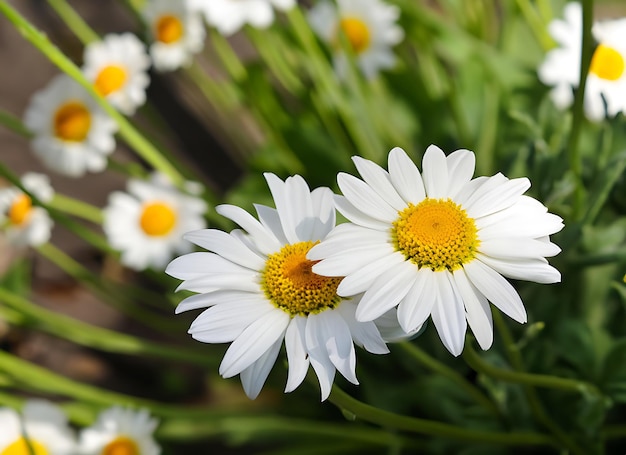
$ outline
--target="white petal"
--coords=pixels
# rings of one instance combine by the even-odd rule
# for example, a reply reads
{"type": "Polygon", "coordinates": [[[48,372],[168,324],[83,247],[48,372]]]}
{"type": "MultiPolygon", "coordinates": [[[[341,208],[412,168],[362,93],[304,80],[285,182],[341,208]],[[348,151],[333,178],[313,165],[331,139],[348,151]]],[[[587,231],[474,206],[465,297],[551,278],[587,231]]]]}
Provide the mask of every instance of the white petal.
{"type": "Polygon", "coordinates": [[[318,378],[320,384],[321,394],[321,400],[323,401],[327,399],[331,391],[336,369],[335,367],[328,357],[326,349],[318,344],[317,336],[308,320],[305,335],[305,339],[310,362],[318,378]]]}
{"type": "Polygon", "coordinates": [[[465,149],[459,149],[447,156],[447,162],[449,177],[449,185],[447,197],[454,199],[463,186],[472,179],[475,168],[475,156],[473,152],[465,149]]]}
{"type": "Polygon", "coordinates": [[[472,283],[487,299],[502,311],[516,321],[522,323],[527,321],[526,311],[520,297],[510,283],[498,273],[477,259],[464,265],[465,272],[472,283]]]}
{"type": "Polygon", "coordinates": [[[425,190],[421,175],[414,163],[401,148],[396,147],[389,152],[388,162],[390,178],[395,188],[406,202],[416,204],[422,201],[425,197],[425,190]]]}
{"type": "Polygon", "coordinates": [[[218,304],[227,304],[232,302],[245,301],[256,299],[266,303],[266,299],[262,294],[258,293],[226,290],[227,291],[219,291],[197,294],[189,297],[180,302],[176,309],[176,314],[186,311],[212,306],[218,304]]]}
{"type": "Polygon", "coordinates": [[[375,319],[397,305],[408,293],[416,279],[417,271],[417,266],[412,263],[404,260],[403,262],[383,271],[379,271],[379,275],[371,284],[359,303],[356,313],[356,317],[358,321],[370,321],[375,319]]]}
{"type": "Polygon", "coordinates": [[[335,195],[334,198],[335,205],[338,211],[346,218],[357,225],[370,229],[382,231],[388,231],[391,227],[391,223],[377,219],[364,213],[358,209],[343,196],[335,195]]]}
{"type": "Polygon", "coordinates": [[[513,260],[506,260],[480,255],[476,257],[482,262],[504,276],[513,279],[523,280],[546,284],[557,283],[561,281],[561,274],[557,269],[549,265],[545,259],[541,258],[513,260]]]}
{"type": "Polygon", "coordinates": [[[366,228],[350,223],[344,223],[333,229],[320,244],[314,246],[307,254],[307,258],[311,260],[320,260],[332,255],[341,253],[346,250],[367,246],[373,246],[378,247],[389,243],[390,237],[388,233],[376,230],[366,228]]]}
{"type": "Polygon", "coordinates": [[[333,195],[332,191],[328,188],[324,187],[320,187],[311,192],[311,197],[313,205],[314,216],[314,227],[310,237],[312,241],[320,240],[324,239],[335,226],[336,222],[336,212],[333,195]]]}
{"type": "MultiPolygon", "coordinates": [[[[370,287],[372,282],[379,276],[382,270],[386,270],[406,261],[404,257],[401,253],[397,252],[390,256],[385,256],[366,265],[357,271],[345,277],[340,283],[337,290],[338,295],[346,297],[364,292],[370,287]]],[[[312,269],[315,273],[318,263],[312,269]]]]}
{"type": "Polygon", "coordinates": [[[248,367],[262,356],[277,340],[282,339],[290,319],[288,313],[279,310],[269,312],[248,326],[237,339],[235,339],[226,352],[219,368],[220,375],[226,378],[235,376],[248,367]]]}
{"type": "Polygon", "coordinates": [[[238,206],[224,204],[215,207],[216,212],[225,217],[229,218],[243,228],[248,233],[254,237],[255,242],[258,247],[264,254],[268,255],[277,251],[281,248],[282,244],[275,236],[250,214],[238,206]]]}
{"type": "Polygon", "coordinates": [[[374,322],[360,322],[356,321],[355,314],[358,302],[350,301],[344,301],[334,310],[340,313],[345,321],[348,325],[354,342],[368,351],[375,354],[385,354],[389,352],[387,346],[374,322]]]}
{"type": "Polygon", "coordinates": [[[282,341],[280,338],[255,362],[249,367],[243,370],[240,375],[242,385],[247,396],[251,399],[255,399],[260,392],[279,354],[282,341]]]}
{"type": "Polygon", "coordinates": [[[303,178],[299,176],[290,177],[284,182],[275,175],[270,173],[264,173],[265,177],[273,197],[283,230],[289,243],[297,243],[304,240],[310,240],[313,227],[313,224],[309,222],[313,217],[313,211],[309,188],[303,178]]]}
{"type": "Polygon", "coordinates": [[[386,202],[397,211],[401,211],[406,207],[406,203],[400,196],[391,183],[389,174],[382,168],[373,162],[357,156],[353,156],[352,159],[358,171],[366,183],[386,202]]]}
{"type": "Polygon", "coordinates": [[[557,255],[561,250],[556,244],[533,239],[525,238],[500,237],[483,240],[481,238],[481,243],[478,249],[483,255],[503,259],[529,259],[541,257],[551,257],[557,255]]]}
{"type": "Polygon", "coordinates": [[[494,181],[493,176],[479,188],[475,192],[467,201],[464,207],[470,217],[477,218],[488,215],[507,208],[516,203],[519,198],[530,186],[530,181],[526,178],[513,179],[502,183],[494,181]]]}
{"type": "Polygon", "coordinates": [[[285,389],[286,393],[293,391],[301,384],[305,377],[309,367],[309,363],[308,354],[305,345],[305,335],[307,318],[302,316],[295,316],[290,322],[285,334],[285,343],[288,361],[288,377],[285,389]]]}
{"type": "Polygon", "coordinates": [[[204,229],[206,230],[193,231],[184,235],[184,238],[199,246],[216,253],[231,261],[254,270],[263,270],[266,260],[252,251],[239,240],[225,232],[214,229],[204,229]]]}
{"type": "Polygon", "coordinates": [[[456,356],[460,355],[463,349],[467,322],[463,302],[455,283],[452,279],[452,276],[448,271],[436,272],[433,274],[438,290],[438,295],[432,311],[432,319],[440,338],[445,346],[452,354],[456,356]]]}
{"type": "Polygon", "coordinates": [[[399,303],[397,316],[402,329],[406,332],[412,332],[421,327],[428,318],[436,301],[437,289],[434,276],[435,272],[428,268],[422,268],[417,273],[415,282],[403,300],[399,303]]]}
{"type": "Polygon", "coordinates": [[[394,250],[392,246],[388,244],[382,244],[384,245],[364,246],[342,250],[338,253],[325,258],[318,263],[314,265],[313,271],[318,274],[325,276],[345,276],[354,273],[361,268],[383,257],[389,256],[393,254],[394,250]]]}
{"type": "Polygon", "coordinates": [[[251,273],[250,269],[234,263],[227,259],[214,253],[202,252],[194,252],[176,258],[169,263],[165,270],[166,273],[176,278],[183,280],[198,278],[211,274],[236,273],[251,273]]]}
{"type": "Polygon", "coordinates": [[[251,271],[248,273],[234,273],[230,272],[221,274],[213,274],[186,280],[181,283],[176,290],[188,290],[194,292],[210,292],[218,290],[231,290],[238,291],[257,292],[260,290],[259,277],[257,273],[251,271]]]}
{"type": "Polygon", "coordinates": [[[339,186],[343,194],[353,206],[368,216],[378,220],[390,223],[394,221],[398,216],[398,212],[392,207],[367,184],[361,180],[351,175],[344,173],[339,173],[337,180],[339,186]]]}
{"type": "Polygon", "coordinates": [[[453,276],[464,303],[468,323],[476,339],[483,350],[487,350],[491,347],[493,340],[493,326],[491,310],[487,299],[474,287],[465,274],[463,268],[453,271],[453,276]]]}
{"type": "Polygon", "coordinates": [[[444,198],[448,196],[447,192],[448,186],[448,171],[446,157],[443,151],[438,147],[434,145],[430,145],[427,149],[424,155],[422,165],[422,174],[426,191],[426,195],[430,198],[444,198]]]}
{"type": "Polygon", "coordinates": [[[256,204],[254,206],[257,212],[259,219],[263,226],[265,226],[268,231],[272,232],[282,245],[289,243],[283,231],[283,228],[281,224],[280,218],[276,209],[267,206],[256,204]]]}

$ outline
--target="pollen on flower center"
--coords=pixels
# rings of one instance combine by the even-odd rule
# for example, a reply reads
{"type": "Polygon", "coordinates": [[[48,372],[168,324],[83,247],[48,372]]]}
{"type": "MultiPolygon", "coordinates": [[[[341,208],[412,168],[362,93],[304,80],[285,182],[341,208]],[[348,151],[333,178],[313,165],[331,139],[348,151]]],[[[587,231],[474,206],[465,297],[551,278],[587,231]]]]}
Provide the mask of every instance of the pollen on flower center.
{"type": "Polygon", "coordinates": [[[312,273],[312,267],[317,261],[308,260],[305,255],[316,243],[308,241],[283,246],[280,251],[269,256],[266,262],[262,280],[262,285],[266,295],[272,303],[293,316],[300,315],[306,316],[312,313],[318,313],[329,308],[333,308],[341,301],[336,292],[342,277],[326,277],[312,273]]]}
{"type": "Polygon", "coordinates": [[[184,31],[183,24],[178,17],[171,15],[162,15],[157,21],[155,27],[155,36],[157,40],[166,44],[170,44],[179,41],[183,35],[184,31]]]}
{"type": "Polygon", "coordinates": [[[344,18],[340,20],[339,26],[340,30],[344,33],[351,45],[354,52],[358,54],[362,52],[368,48],[370,43],[370,32],[367,25],[360,19],[356,18],[344,18]]]}
{"type": "Polygon", "coordinates": [[[420,267],[428,267],[434,271],[455,270],[473,259],[479,244],[475,223],[460,206],[450,199],[439,199],[427,198],[416,205],[411,204],[399,213],[399,217],[393,224],[393,234],[398,250],[404,253],[406,257],[420,267]]]}
{"type": "Polygon", "coordinates": [[[102,96],[106,96],[120,89],[125,84],[127,77],[126,71],[123,67],[116,65],[108,65],[101,69],[96,78],[94,83],[97,90],[102,96]]]}
{"type": "Polygon", "coordinates": [[[0,454],[1,455],[48,455],[48,452],[44,446],[40,443],[31,439],[27,443],[24,437],[21,437],[15,441],[5,448],[0,454]]]}
{"type": "Polygon", "coordinates": [[[172,207],[165,203],[161,202],[153,202],[144,205],[139,221],[141,229],[149,236],[163,236],[168,234],[173,229],[176,224],[177,218],[176,214],[172,207]]]}
{"type": "Polygon", "coordinates": [[[91,114],[84,104],[76,101],[71,101],[62,105],[55,113],[53,121],[53,128],[55,136],[65,141],[70,141],[79,142],[84,140],[88,135],[91,125],[91,114]]]}
{"type": "Polygon", "coordinates": [[[32,207],[32,202],[29,196],[21,192],[18,196],[16,196],[8,211],[8,217],[11,224],[16,225],[21,225],[25,223],[28,219],[31,213],[32,207]]]}
{"type": "Polygon", "coordinates": [[[592,58],[590,69],[590,73],[594,74],[598,77],[602,79],[613,81],[620,79],[624,73],[625,65],[623,56],[615,49],[600,43],[596,49],[592,58]]]}
{"type": "Polygon", "coordinates": [[[121,436],[110,442],[105,446],[100,455],[139,455],[139,450],[135,442],[131,439],[125,436],[121,436]]]}

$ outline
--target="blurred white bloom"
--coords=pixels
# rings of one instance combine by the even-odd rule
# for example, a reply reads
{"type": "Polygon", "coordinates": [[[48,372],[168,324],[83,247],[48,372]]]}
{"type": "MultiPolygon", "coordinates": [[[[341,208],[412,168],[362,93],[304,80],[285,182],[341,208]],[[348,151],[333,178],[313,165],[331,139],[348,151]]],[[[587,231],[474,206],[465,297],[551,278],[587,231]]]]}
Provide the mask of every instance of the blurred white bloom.
{"type": "Polygon", "coordinates": [[[430,316],[444,345],[455,356],[462,352],[468,323],[481,347],[485,350],[492,345],[493,331],[490,302],[516,321],[526,323],[526,310],[514,287],[503,277],[547,283],[560,282],[560,273],[545,260],[561,251],[547,237],[563,228],[562,219],[552,214],[538,201],[522,194],[531,186],[527,178],[509,180],[501,174],[472,179],[476,157],[469,150],[459,150],[447,156],[437,147],[431,145],[424,155],[422,174],[402,149],[395,148],[388,154],[389,173],[373,162],[359,157],[352,158],[363,180],[344,173],[338,174],[338,184],[344,196],[336,196],[336,207],[351,223],[338,226],[318,245],[313,247],[306,257],[318,261],[312,272],[326,276],[345,276],[336,292],[343,297],[365,292],[356,309],[357,321],[372,321],[396,306],[399,325],[407,332],[416,331],[430,316]]]}
{"type": "MultiPolygon", "coordinates": [[[[598,121],[610,116],[626,111],[626,19],[594,23],[592,31],[593,36],[598,44],[593,55],[586,84],[584,105],[586,115],[590,120],[598,121]]],[[[544,61],[538,69],[538,75],[541,81],[547,85],[552,86],[551,96],[556,106],[561,109],[568,108],[574,101],[573,89],[578,87],[579,81],[582,35],[582,11],[580,3],[568,3],[564,11],[565,20],[557,19],[550,23],[549,32],[558,44],[558,47],[548,52],[544,61]]]]}
{"type": "Polygon", "coordinates": [[[158,424],[157,420],[151,417],[147,410],[136,411],[115,406],[101,412],[93,425],[82,430],[80,436],[81,455],[159,455],[162,451],[153,438],[153,434],[158,424]]]}
{"type": "Polygon", "coordinates": [[[201,51],[204,45],[205,31],[201,19],[198,14],[190,9],[187,1],[172,2],[171,0],[149,0],[143,11],[143,16],[148,26],[153,41],[149,50],[155,68],[160,71],[171,71],[190,63],[192,55],[201,51]]]}
{"type": "Polygon", "coordinates": [[[257,28],[266,28],[273,22],[274,18],[273,6],[278,9],[284,11],[295,6],[295,0],[190,0],[190,4],[192,8],[203,13],[208,24],[214,27],[223,35],[231,35],[247,24],[257,28]]]}
{"type": "Polygon", "coordinates": [[[201,229],[207,226],[203,216],[207,209],[206,203],[200,198],[183,194],[174,187],[164,175],[155,173],[149,182],[136,179],[129,180],[127,187],[129,193],[115,192],[110,195],[108,206],[103,210],[104,218],[103,228],[111,246],[121,252],[121,262],[132,269],[141,270],[150,267],[162,270],[175,253],[181,254],[191,251],[191,245],[183,239],[183,234],[189,231],[201,229]]]}
{"type": "Polygon", "coordinates": [[[333,48],[335,69],[341,78],[345,74],[347,62],[346,56],[341,50],[339,33],[343,33],[349,42],[356,57],[358,66],[367,78],[373,78],[382,69],[394,67],[396,59],[391,48],[403,40],[404,32],[396,23],[400,15],[400,8],[390,5],[380,0],[338,0],[336,5],[328,1],[321,1],[314,6],[309,13],[309,21],[314,31],[333,48]]]}
{"type": "Polygon", "coordinates": [[[66,416],[58,407],[44,400],[29,400],[24,405],[21,415],[12,409],[4,407],[0,409],[0,454],[7,455],[29,455],[29,446],[32,448],[34,455],[69,455],[74,454],[76,450],[73,432],[68,425],[66,416]],[[24,438],[24,434],[28,439],[28,445],[24,438]]]}
{"type": "Polygon", "coordinates": [[[103,111],[83,88],[66,75],[62,74],[57,76],[42,90],[34,94],[24,116],[24,124],[34,135],[32,146],[35,153],[50,169],[73,178],[82,176],[87,172],[99,172],[105,169],[107,162],[107,157],[115,148],[114,134],[117,129],[116,123],[103,111]]]}
{"type": "Polygon", "coordinates": [[[130,33],[125,33],[120,35],[111,34],[104,37],[102,41],[91,43],[85,48],[83,71],[87,79],[93,82],[96,90],[121,112],[127,115],[132,115],[138,106],[144,105],[146,98],[146,89],[149,84],[149,78],[147,71],[150,66],[150,59],[142,42],[134,35],[130,33]]]}
{"type": "Polygon", "coordinates": [[[208,307],[192,324],[189,331],[195,339],[208,343],[231,343],[220,366],[220,374],[226,378],[240,374],[244,390],[251,399],[257,396],[275,362],[284,340],[289,365],[286,393],[300,386],[311,364],[319,380],[322,400],[328,398],[337,370],[352,383],[358,384],[355,373],[356,357],[354,343],[375,354],[387,353],[388,349],[374,322],[356,322],[354,315],[360,297],[344,300],[335,293],[342,278],[326,278],[311,272],[314,261],[307,260],[306,255],[310,248],[325,237],[335,225],[335,211],[332,192],[327,188],[318,188],[311,192],[301,176],[290,177],[284,182],[272,174],[265,174],[277,209],[256,205],[258,220],[239,207],[228,205],[217,206],[217,212],[235,222],[243,228],[227,233],[217,230],[203,230],[187,234],[185,238],[210,251],[193,253],[174,259],[165,272],[184,281],[179,288],[199,293],[182,301],[176,312],[208,307]]]}
{"type": "MultiPolygon", "coordinates": [[[[31,198],[17,187],[0,188],[0,225],[4,228],[8,241],[15,246],[36,246],[44,243],[49,240],[53,223],[47,211],[41,207],[33,206],[31,198]]],[[[21,179],[22,185],[37,198],[44,202],[50,201],[55,194],[46,175],[34,173],[27,173],[21,179]]]]}

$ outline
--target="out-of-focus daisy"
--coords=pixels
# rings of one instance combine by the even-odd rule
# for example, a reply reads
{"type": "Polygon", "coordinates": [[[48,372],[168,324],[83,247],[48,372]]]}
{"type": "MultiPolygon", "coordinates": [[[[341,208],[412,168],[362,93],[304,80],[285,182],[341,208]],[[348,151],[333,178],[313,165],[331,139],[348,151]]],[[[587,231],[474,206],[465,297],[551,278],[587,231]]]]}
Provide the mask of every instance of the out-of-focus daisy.
{"type": "Polygon", "coordinates": [[[125,33],[120,35],[112,34],[105,36],[102,41],[92,43],[85,47],[83,72],[88,79],[92,81],[97,91],[109,101],[117,109],[127,115],[132,115],[138,107],[146,102],[146,89],[149,84],[149,78],[147,71],[150,65],[150,59],[142,42],[134,35],[130,33],[125,33]]]}
{"type": "Polygon", "coordinates": [[[461,149],[446,157],[438,147],[430,146],[424,155],[422,174],[403,150],[395,147],[389,154],[389,173],[371,161],[357,157],[353,158],[362,180],[344,173],[338,174],[338,183],[344,196],[336,196],[336,207],[351,223],[339,226],[319,245],[312,248],[307,257],[319,261],[312,270],[324,276],[345,276],[338,288],[339,295],[346,296],[365,292],[358,305],[356,319],[362,321],[373,321],[391,308],[397,307],[398,323],[407,331],[415,330],[430,316],[444,345],[454,356],[461,353],[468,323],[481,347],[485,350],[492,345],[493,335],[490,302],[516,321],[526,323],[526,310],[517,292],[504,277],[547,283],[559,282],[561,276],[544,258],[558,254],[560,249],[549,241],[549,235],[563,229],[562,220],[533,198],[522,195],[531,186],[527,178],[508,179],[502,175],[472,179],[475,162],[474,153],[461,149]]]}
{"type": "Polygon", "coordinates": [[[76,448],[72,431],[68,425],[66,416],[59,408],[52,404],[43,400],[29,400],[24,405],[21,415],[9,408],[0,408],[0,455],[29,455],[31,451],[35,455],[66,455],[75,453],[76,448]]]}
{"type": "MultiPolygon", "coordinates": [[[[10,243],[16,246],[36,246],[44,243],[49,240],[53,223],[46,210],[40,207],[33,206],[31,198],[17,187],[0,189],[0,224],[4,229],[10,243]]],[[[34,173],[27,173],[22,177],[21,182],[26,189],[43,202],[47,202],[52,199],[54,192],[46,175],[34,173]]]]}
{"type": "Polygon", "coordinates": [[[357,64],[367,78],[373,78],[379,70],[393,67],[395,63],[395,56],[390,48],[402,41],[404,35],[403,31],[396,23],[401,11],[396,6],[390,5],[380,0],[338,0],[336,6],[328,1],[323,1],[316,4],[309,13],[309,21],[313,29],[321,38],[332,46],[334,54],[334,62],[337,73],[341,76],[345,73],[347,61],[345,55],[341,50],[340,42],[341,38],[340,33],[344,34],[351,46],[357,60],[357,64]]]}
{"type": "Polygon", "coordinates": [[[196,340],[209,343],[231,343],[218,370],[223,377],[230,377],[240,374],[244,390],[251,399],[258,395],[278,355],[284,339],[289,366],[286,393],[301,385],[310,364],[318,376],[323,401],[328,397],[337,370],[352,383],[357,383],[355,372],[356,357],[354,343],[373,353],[380,354],[389,352],[374,322],[357,322],[354,316],[359,297],[344,300],[335,293],[341,279],[322,277],[310,271],[314,263],[305,257],[310,248],[325,237],[335,224],[335,211],[331,189],[319,188],[311,192],[301,176],[290,177],[284,182],[271,173],[266,176],[277,209],[261,205],[256,206],[259,221],[241,208],[230,205],[218,206],[216,210],[243,228],[227,233],[217,230],[205,230],[188,233],[185,238],[210,251],[193,253],[174,259],[165,272],[183,281],[180,288],[199,293],[182,301],[176,312],[208,307],[192,324],[189,331],[196,340]]]}
{"type": "Polygon", "coordinates": [[[148,267],[163,269],[175,253],[183,254],[192,250],[190,244],[182,239],[183,234],[189,231],[201,229],[207,226],[203,216],[207,209],[206,203],[198,197],[186,195],[175,188],[164,175],[155,173],[149,182],[136,179],[129,180],[127,187],[129,193],[115,192],[110,195],[108,206],[103,210],[104,218],[103,228],[112,247],[122,252],[120,261],[127,266],[136,270],[142,270],[148,267]]]}
{"type": "Polygon", "coordinates": [[[101,412],[93,425],[82,430],[80,436],[81,455],[160,455],[161,449],[153,438],[153,434],[158,424],[157,420],[151,417],[147,410],[140,410],[136,411],[115,406],[101,412]]]}
{"type": "Polygon", "coordinates": [[[153,41],[149,49],[155,69],[162,71],[171,71],[190,63],[192,55],[202,50],[204,44],[205,32],[201,19],[197,13],[191,11],[186,1],[174,2],[167,0],[150,0],[146,5],[143,11],[143,15],[151,34],[153,41]]]}
{"type": "MultiPolygon", "coordinates": [[[[595,23],[592,30],[594,38],[598,44],[593,55],[586,84],[584,105],[586,114],[589,119],[596,121],[602,120],[606,115],[613,116],[626,110],[626,19],[595,23]]],[[[559,46],[549,52],[538,70],[538,76],[546,85],[553,86],[551,96],[556,106],[563,110],[573,103],[573,89],[579,86],[580,63],[582,32],[582,11],[580,3],[568,3],[564,11],[564,20],[556,19],[549,24],[549,31],[559,46]]]]}
{"type": "Polygon", "coordinates": [[[102,110],[85,90],[65,74],[55,77],[45,88],[34,95],[24,115],[24,124],[34,135],[32,146],[35,153],[50,169],[68,176],[79,177],[88,172],[101,172],[107,165],[107,157],[115,148],[114,134],[117,128],[116,123],[102,110]]]}
{"type": "Polygon", "coordinates": [[[231,35],[247,24],[257,28],[264,28],[269,26],[274,20],[274,14],[272,6],[282,11],[292,8],[295,4],[295,0],[190,0],[190,4],[193,9],[202,12],[205,16],[207,23],[216,28],[222,35],[231,35]]]}

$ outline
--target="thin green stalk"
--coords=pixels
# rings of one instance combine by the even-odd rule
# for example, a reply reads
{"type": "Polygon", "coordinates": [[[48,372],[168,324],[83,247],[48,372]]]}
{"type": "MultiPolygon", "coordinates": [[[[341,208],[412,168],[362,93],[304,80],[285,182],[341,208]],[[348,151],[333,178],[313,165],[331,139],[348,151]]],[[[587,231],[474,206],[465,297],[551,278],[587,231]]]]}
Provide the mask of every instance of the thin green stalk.
{"type": "Polygon", "coordinates": [[[93,31],[77,12],[64,0],[47,0],[49,4],[73,33],[77,36],[82,43],[86,45],[100,40],[99,35],[93,31]]]}
{"type": "Polygon", "coordinates": [[[404,416],[380,409],[361,402],[351,397],[335,385],[332,390],[329,400],[340,409],[362,420],[387,428],[438,437],[473,443],[484,443],[509,446],[554,446],[554,441],[546,435],[528,432],[511,432],[503,433],[465,428],[439,422],[404,416]]]}
{"type": "Polygon", "coordinates": [[[573,111],[573,118],[571,130],[568,142],[568,155],[570,167],[574,177],[576,186],[574,194],[574,200],[572,206],[572,211],[573,219],[577,220],[581,217],[584,204],[585,191],[582,176],[582,160],[579,148],[579,140],[584,120],[584,101],[587,78],[592,56],[592,52],[593,38],[591,32],[593,20],[593,0],[582,0],[583,21],[581,62],[578,88],[576,92],[572,109],[573,111]]]}
{"type": "Polygon", "coordinates": [[[423,365],[441,376],[449,379],[462,389],[475,401],[482,406],[489,412],[498,418],[502,417],[500,411],[492,401],[479,389],[454,370],[430,356],[414,344],[409,342],[404,342],[397,345],[414,359],[423,365]]]}
{"type": "Polygon", "coordinates": [[[4,126],[13,132],[25,138],[30,138],[34,135],[24,126],[23,122],[19,118],[8,112],[0,109],[0,125],[4,126]]]}
{"type": "Polygon", "coordinates": [[[227,39],[215,29],[211,28],[209,31],[210,35],[210,42],[214,48],[226,70],[236,82],[240,82],[244,80],[248,77],[246,68],[239,58],[237,54],[233,49],[227,39]]]}
{"type": "Polygon", "coordinates": [[[138,131],[132,125],[124,116],[117,111],[96,91],[91,82],[86,79],[79,68],[70,60],[54,45],[50,42],[46,35],[37,29],[16,10],[9,5],[6,0],[0,0],[0,11],[17,29],[21,34],[47,57],[51,62],[81,85],[91,95],[107,114],[117,122],[120,136],[146,161],[154,168],[168,176],[173,183],[180,187],[184,182],[184,178],[172,164],[164,158],[154,146],[138,131]]]}
{"type": "Polygon", "coordinates": [[[609,196],[614,186],[623,176],[623,174],[626,169],[626,156],[623,156],[615,160],[606,167],[606,174],[602,175],[600,180],[601,184],[600,190],[596,192],[592,195],[593,199],[590,202],[584,218],[583,224],[592,224],[596,219],[609,196]]]}
{"type": "Polygon", "coordinates": [[[543,50],[546,51],[554,47],[554,41],[548,32],[547,27],[543,20],[541,15],[537,12],[529,0],[516,0],[516,3],[521,12],[543,50]]]}
{"type": "Polygon", "coordinates": [[[569,265],[575,268],[578,268],[613,263],[626,261],[626,249],[621,249],[608,253],[587,255],[578,257],[574,256],[568,260],[569,265]]]}
{"type": "Polygon", "coordinates": [[[499,116],[500,89],[498,83],[485,84],[483,91],[483,115],[482,128],[480,128],[479,136],[477,141],[476,150],[479,157],[477,164],[479,175],[492,175],[495,167],[495,148],[498,130],[499,116]]]}
{"type": "Polygon", "coordinates": [[[103,218],[102,211],[97,207],[85,202],[57,193],[56,192],[53,198],[48,205],[52,208],[63,212],[67,214],[76,216],[84,219],[98,225],[102,225],[103,218]]]}
{"type": "Polygon", "coordinates": [[[5,289],[0,288],[0,301],[17,311],[21,312],[26,318],[26,323],[35,323],[38,329],[80,345],[112,353],[151,357],[168,361],[185,362],[205,368],[215,366],[209,357],[202,350],[197,352],[189,349],[157,343],[95,326],[49,310],[34,304],[28,300],[5,289]]]}

